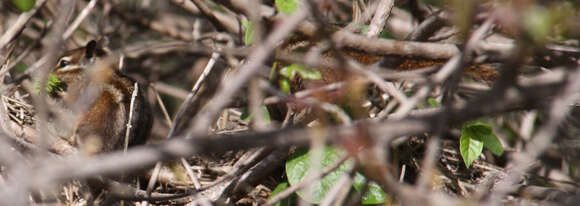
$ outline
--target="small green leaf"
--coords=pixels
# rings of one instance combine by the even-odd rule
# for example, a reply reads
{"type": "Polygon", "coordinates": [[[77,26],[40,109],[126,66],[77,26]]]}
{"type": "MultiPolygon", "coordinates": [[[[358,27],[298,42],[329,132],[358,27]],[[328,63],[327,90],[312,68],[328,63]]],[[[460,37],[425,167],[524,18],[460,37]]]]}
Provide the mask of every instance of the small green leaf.
{"type": "MultiPolygon", "coordinates": [[[[65,91],[67,85],[55,75],[51,73],[49,73],[45,89],[49,95],[54,95],[58,92],[63,91],[65,91]]],[[[36,94],[40,93],[40,87],[41,89],[40,81],[35,81],[34,86],[34,91],[36,94]]]]}
{"type": "Polygon", "coordinates": [[[494,154],[498,156],[501,156],[503,153],[503,147],[497,136],[493,134],[489,135],[483,136],[484,147],[490,151],[494,154]]]}
{"type": "Polygon", "coordinates": [[[440,107],[440,105],[438,101],[434,98],[433,97],[429,97],[427,100],[427,104],[428,103],[430,107],[440,107]]]}
{"type": "Polygon", "coordinates": [[[322,76],[319,70],[311,69],[299,64],[291,64],[291,65],[287,67],[292,68],[294,68],[292,70],[296,71],[303,79],[310,80],[319,80],[323,77],[322,76]]]}
{"type": "Polygon", "coordinates": [[[281,90],[287,94],[288,94],[292,91],[291,90],[290,80],[286,78],[281,78],[279,81],[279,85],[281,90]]]}
{"type": "Polygon", "coordinates": [[[483,142],[485,148],[489,150],[494,154],[500,156],[503,154],[503,147],[499,139],[493,132],[493,128],[490,126],[486,124],[482,123],[474,123],[472,124],[468,124],[467,127],[472,131],[474,135],[480,137],[483,142]]]}
{"type": "Polygon", "coordinates": [[[30,10],[34,7],[35,1],[36,0],[12,0],[12,2],[20,11],[25,12],[30,10]]]}
{"type": "MultiPolygon", "coordinates": [[[[484,125],[482,126],[489,127],[489,133],[482,133],[480,134],[485,148],[492,152],[494,154],[500,157],[503,153],[503,147],[497,136],[493,133],[493,129],[488,125],[484,125]]],[[[487,128],[486,131],[488,131],[487,128]]]]}
{"type": "Polygon", "coordinates": [[[492,134],[493,130],[494,129],[490,126],[486,124],[482,123],[470,123],[466,125],[466,128],[469,129],[475,134],[479,136],[487,135],[492,134]]]}
{"type": "MultiPolygon", "coordinates": [[[[348,161],[340,165],[337,169],[326,176],[320,181],[313,182],[310,187],[297,192],[300,197],[309,202],[317,204],[334,185],[343,174],[352,166],[353,162],[352,161],[348,161]]],[[[304,149],[299,149],[293,153],[286,163],[286,175],[291,186],[294,185],[302,181],[305,176],[307,176],[310,168],[310,152],[304,149]]],[[[362,199],[362,204],[380,204],[384,203],[386,199],[386,194],[377,183],[371,182],[368,189],[362,199]]],[[[327,167],[335,163],[346,152],[341,149],[336,147],[325,147],[323,153],[321,165],[323,167],[327,167]]],[[[364,176],[359,173],[356,173],[353,183],[354,190],[360,191],[367,180],[364,176]]]]}
{"type": "Polygon", "coordinates": [[[524,26],[528,31],[533,40],[537,43],[542,43],[546,41],[546,37],[553,31],[552,24],[553,26],[552,17],[550,11],[542,7],[532,7],[524,13],[525,18],[524,19],[524,26]]]}
{"type": "Polygon", "coordinates": [[[360,25],[361,30],[361,34],[364,35],[368,32],[369,25],[360,25]]]}
{"type": "Polygon", "coordinates": [[[379,34],[379,38],[390,39],[394,39],[394,38],[391,34],[391,33],[386,30],[384,30],[379,34]]]}
{"type": "Polygon", "coordinates": [[[279,73],[280,75],[289,79],[293,79],[293,78],[296,73],[295,67],[287,66],[280,69],[279,73]]]}
{"type": "MultiPolygon", "coordinates": [[[[312,182],[309,187],[299,191],[297,193],[301,198],[311,203],[318,204],[323,199],[326,194],[334,185],[343,174],[352,166],[353,162],[346,162],[340,166],[335,170],[327,175],[320,181],[312,182]]],[[[311,160],[311,153],[304,149],[300,149],[294,152],[286,163],[286,174],[290,185],[295,185],[301,182],[309,173],[311,160]]],[[[345,152],[342,150],[335,147],[325,147],[323,153],[321,167],[327,167],[338,161],[345,152]]]]}
{"type": "MultiPolygon", "coordinates": [[[[295,205],[296,200],[295,202],[296,195],[294,192],[293,194],[286,198],[275,204],[275,206],[290,206],[295,205]]],[[[286,181],[277,185],[270,195],[270,198],[275,196],[289,187],[289,183],[286,181]]]]}
{"type": "Polygon", "coordinates": [[[483,142],[481,137],[476,134],[477,133],[468,127],[470,126],[466,126],[462,128],[460,140],[460,153],[464,160],[464,162],[467,168],[469,168],[471,164],[475,161],[482,152],[483,148],[483,142]]]}
{"type": "Polygon", "coordinates": [[[271,118],[268,110],[266,106],[262,106],[264,117],[264,121],[265,119],[266,123],[270,123],[271,122],[271,118]]]}
{"type": "Polygon", "coordinates": [[[251,119],[251,113],[250,113],[248,108],[246,107],[244,107],[242,111],[242,113],[240,117],[241,120],[246,121],[250,121],[251,119]]]}
{"type": "MultiPolygon", "coordinates": [[[[363,194],[362,200],[362,204],[380,204],[385,203],[386,198],[386,194],[378,184],[374,182],[370,182],[372,183],[369,183],[369,187],[364,195],[363,194]]],[[[363,187],[367,180],[366,179],[362,174],[358,173],[357,172],[353,182],[353,187],[358,191],[362,191],[363,187]]]]}
{"type": "Polygon", "coordinates": [[[253,39],[253,31],[254,31],[253,27],[252,22],[246,20],[242,20],[242,27],[243,27],[245,32],[245,36],[244,41],[246,46],[250,45],[252,43],[253,39]]]}
{"type": "Polygon", "coordinates": [[[277,71],[278,62],[276,61],[275,61],[274,62],[271,69],[269,76],[269,80],[272,82],[278,75],[277,73],[278,69],[277,71]]]}
{"type": "Polygon", "coordinates": [[[279,11],[286,14],[290,14],[296,10],[299,6],[297,0],[275,0],[275,4],[279,11]]]}
{"type": "Polygon", "coordinates": [[[362,204],[381,204],[385,202],[386,200],[386,194],[378,184],[374,182],[369,183],[369,188],[363,196],[362,199],[362,204]]]}
{"type": "Polygon", "coordinates": [[[22,62],[19,63],[15,65],[15,70],[19,72],[24,72],[28,69],[27,65],[22,62]]]}

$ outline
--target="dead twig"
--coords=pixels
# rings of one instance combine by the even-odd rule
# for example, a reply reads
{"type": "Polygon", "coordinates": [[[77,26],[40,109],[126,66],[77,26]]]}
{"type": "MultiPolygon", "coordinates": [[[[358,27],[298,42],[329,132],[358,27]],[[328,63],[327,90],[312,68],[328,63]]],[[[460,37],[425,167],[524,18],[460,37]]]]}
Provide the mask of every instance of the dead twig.
{"type": "Polygon", "coordinates": [[[380,34],[384,27],[385,23],[389,17],[392,8],[393,8],[394,4],[394,0],[381,0],[378,4],[377,8],[369,26],[368,29],[366,36],[367,37],[371,38],[376,37],[380,34]]]}
{"type": "Polygon", "coordinates": [[[79,14],[77,17],[72,23],[65,31],[62,36],[62,38],[66,40],[66,39],[70,38],[73,33],[78,27],[82,22],[88,15],[96,5],[97,1],[98,0],[91,0],[87,5],[79,14]]]}
{"type": "MultiPolygon", "coordinates": [[[[43,6],[46,1],[47,0],[38,0],[32,9],[26,12],[24,12],[19,16],[17,21],[0,37],[0,52],[4,52],[3,51],[6,45],[14,39],[17,35],[37,12],[43,6]]],[[[0,53],[0,56],[6,56],[2,53],[0,53]]]]}

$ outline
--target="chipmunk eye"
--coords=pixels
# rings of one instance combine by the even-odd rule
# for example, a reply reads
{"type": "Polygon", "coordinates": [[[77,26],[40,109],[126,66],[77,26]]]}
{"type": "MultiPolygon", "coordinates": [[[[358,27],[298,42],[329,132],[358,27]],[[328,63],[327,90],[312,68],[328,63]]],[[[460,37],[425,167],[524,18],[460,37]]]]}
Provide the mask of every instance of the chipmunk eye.
{"type": "Polygon", "coordinates": [[[60,60],[58,64],[60,68],[68,66],[70,63],[69,61],[63,59],[61,60],[60,60]]]}

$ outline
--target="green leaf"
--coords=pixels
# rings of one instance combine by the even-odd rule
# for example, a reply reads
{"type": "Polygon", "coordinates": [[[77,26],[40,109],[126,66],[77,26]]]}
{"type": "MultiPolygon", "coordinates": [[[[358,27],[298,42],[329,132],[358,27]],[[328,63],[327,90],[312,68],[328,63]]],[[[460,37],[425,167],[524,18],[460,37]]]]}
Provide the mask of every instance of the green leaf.
{"type": "Polygon", "coordinates": [[[19,62],[19,63],[15,65],[15,70],[19,72],[24,72],[28,69],[27,65],[22,62],[19,62]]]}
{"type": "MultiPolygon", "coordinates": [[[[491,132],[487,134],[482,134],[482,138],[484,145],[484,147],[494,154],[498,156],[501,156],[503,153],[503,147],[498,137],[494,134],[492,130],[491,131],[491,132]]],[[[484,126],[488,126],[489,127],[490,126],[486,125],[484,126]]]]}
{"type": "Polygon", "coordinates": [[[266,106],[262,106],[264,117],[264,121],[265,119],[266,123],[270,123],[271,122],[271,118],[268,110],[266,106]]]}
{"type": "Polygon", "coordinates": [[[29,11],[30,10],[34,7],[35,1],[36,0],[12,0],[12,2],[15,6],[16,7],[23,12],[29,11]]]}
{"type": "Polygon", "coordinates": [[[494,154],[498,156],[501,156],[503,153],[503,147],[497,136],[493,134],[489,135],[487,135],[483,137],[484,147],[490,151],[494,154]]]}
{"type": "Polygon", "coordinates": [[[427,100],[428,105],[431,107],[440,107],[440,103],[434,98],[433,97],[429,97],[427,100]]]}
{"type": "MultiPolygon", "coordinates": [[[[352,166],[353,162],[351,161],[347,161],[334,171],[330,173],[319,181],[311,183],[311,186],[303,190],[297,192],[298,196],[311,203],[318,204],[326,194],[334,185],[343,174],[352,166]]],[[[311,161],[310,156],[310,152],[304,149],[300,149],[294,152],[286,163],[286,175],[291,186],[299,183],[308,175],[311,161]]],[[[380,187],[377,183],[371,182],[367,191],[363,196],[362,201],[363,204],[380,204],[385,202],[386,196],[385,192],[380,187]]],[[[346,152],[341,149],[336,147],[325,147],[323,153],[321,167],[327,167],[335,163],[346,152]]],[[[360,191],[367,180],[364,176],[357,172],[353,182],[353,186],[356,190],[360,191]]]]}
{"type": "Polygon", "coordinates": [[[485,148],[489,150],[494,154],[500,157],[503,153],[503,147],[499,139],[493,132],[493,128],[490,126],[486,124],[482,123],[471,123],[473,124],[468,124],[467,127],[471,130],[473,134],[481,138],[485,148]]]}
{"type": "Polygon", "coordinates": [[[253,27],[252,22],[246,20],[242,20],[242,27],[243,27],[245,32],[245,36],[244,41],[246,46],[250,45],[252,43],[253,39],[253,34],[254,30],[253,27]]]}
{"type": "MultiPolygon", "coordinates": [[[[353,162],[347,161],[332,172],[327,175],[319,181],[312,182],[309,187],[296,192],[301,198],[311,203],[318,204],[323,199],[326,194],[334,185],[341,176],[347,171],[349,167],[352,167],[353,162]]],[[[304,149],[300,149],[294,152],[286,163],[286,174],[290,185],[295,185],[299,183],[309,174],[311,159],[311,153],[304,149]]],[[[345,152],[339,148],[333,147],[325,147],[323,153],[321,165],[324,168],[329,166],[338,161],[345,152]]]]}
{"type": "Polygon", "coordinates": [[[320,71],[313,69],[308,68],[300,64],[292,64],[289,66],[287,66],[298,73],[303,79],[310,80],[320,80],[322,77],[320,71]]]}
{"type": "Polygon", "coordinates": [[[286,93],[288,94],[292,91],[291,90],[290,80],[286,78],[281,78],[279,81],[279,85],[281,90],[286,93]]]}
{"type": "MultiPolygon", "coordinates": [[[[365,193],[362,198],[362,204],[380,204],[385,203],[386,198],[386,194],[378,184],[374,182],[370,182],[372,183],[369,183],[369,187],[365,193]]],[[[367,180],[366,179],[362,174],[358,173],[357,172],[355,178],[353,182],[353,187],[358,191],[362,191],[363,187],[367,180]]]]}
{"type": "MultiPolygon", "coordinates": [[[[45,89],[49,95],[54,95],[58,92],[63,91],[65,91],[67,85],[55,75],[51,73],[49,73],[45,89]]],[[[40,87],[41,89],[40,81],[35,81],[34,86],[34,91],[36,94],[40,93],[40,87]]]]}
{"type": "Polygon", "coordinates": [[[551,20],[552,18],[550,12],[546,9],[542,7],[530,7],[524,14],[525,18],[524,19],[524,26],[528,31],[533,40],[537,43],[542,43],[546,41],[546,37],[552,32],[552,24],[551,20]]]}
{"type": "Polygon", "coordinates": [[[310,80],[319,80],[322,78],[322,74],[317,70],[308,68],[300,64],[292,64],[290,65],[282,68],[279,72],[280,75],[288,78],[289,79],[293,79],[296,74],[300,75],[303,79],[310,80]]]}
{"type": "Polygon", "coordinates": [[[494,154],[499,156],[503,154],[503,147],[497,136],[493,132],[493,128],[487,124],[481,123],[467,123],[463,125],[461,134],[460,143],[460,151],[465,163],[467,167],[482,153],[483,146],[494,154]]]}
{"type": "Polygon", "coordinates": [[[394,38],[391,34],[391,33],[386,30],[382,30],[380,34],[379,33],[379,38],[390,39],[394,39],[394,38]]]}
{"type": "Polygon", "coordinates": [[[462,157],[467,168],[469,168],[471,164],[475,161],[482,152],[483,148],[483,143],[482,138],[478,135],[476,131],[472,129],[468,126],[462,128],[460,140],[460,152],[462,157]]]}
{"type": "Polygon", "coordinates": [[[289,79],[293,79],[293,78],[296,73],[295,67],[287,66],[280,69],[279,73],[280,75],[285,77],[289,79]]]}
{"type": "MultiPolygon", "coordinates": [[[[293,194],[284,199],[279,202],[274,205],[276,206],[290,206],[295,205],[296,200],[295,202],[296,195],[294,192],[293,194]]],[[[275,196],[289,187],[289,183],[286,181],[277,185],[270,195],[270,198],[275,196]]]]}
{"type": "Polygon", "coordinates": [[[275,0],[275,4],[279,11],[286,14],[290,14],[296,10],[297,8],[298,10],[299,5],[297,1],[298,0],[275,0]]]}
{"type": "Polygon", "coordinates": [[[279,62],[275,61],[274,62],[271,69],[269,76],[269,81],[271,81],[271,82],[278,76],[277,71],[278,71],[277,69],[278,63],[279,62]]]}
{"type": "Polygon", "coordinates": [[[244,107],[242,111],[242,113],[240,117],[241,120],[246,121],[250,121],[251,119],[251,113],[250,113],[248,108],[246,107],[244,107]]]}
{"type": "Polygon", "coordinates": [[[368,32],[369,25],[360,25],[361,29],[361,34],[364,35],[368,32]]]}
{"type": "Polygon", "coordinates": [[[417,106],[418,109],[422,109],[433,108],[440,107],[440,105],[438,101],[434,98],[430,97],[426,99],[425,102],[420,102],[417,106]]]}

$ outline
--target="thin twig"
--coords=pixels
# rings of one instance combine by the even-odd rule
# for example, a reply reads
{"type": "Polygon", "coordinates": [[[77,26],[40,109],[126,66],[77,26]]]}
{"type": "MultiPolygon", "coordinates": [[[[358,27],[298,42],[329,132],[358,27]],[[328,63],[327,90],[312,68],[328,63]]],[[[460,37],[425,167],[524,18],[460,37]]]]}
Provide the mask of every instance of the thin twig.
{"type": "Polygon", "coordinates": [[[394,5],[394,0],[381,0],[378,4],[374,15],[368,28],[367,32],[366,37],[373,38],[378,37],[380,33],[381,33],[388,18],[394,5]]]}
{"type": "Polygon", "coordinates": [[[406,104],[408,100],[404,93],[400,91],[396,87],[392,82],[387,82],[383,80],[380,76],[370,70],[360,68],[360,65],[353,61],[349,61],[348,63],[353,66],[349,67],[349,68],[357,72],[361,73],[368,79],[379,87],[382,91],[387,93],[395,98],[401,104],[406,104]]]}
{"type": "Polygon", "coordinates": [[[493,191],[492,196],[493,197],[489,203],[493,205],[497,203],[503,196],[513,189],[520,176],[527,170],[533,161],[548,148],[554,137],[561,122],[563,122],[570,111],[570,105],[580,100],[580,81],[576,81],[580,76],[580,67],[577,67],[572,74],[569,75],[567,84],[560,95],[552,101],[548,118],[545,124],[540,127],[532,139],[530,143],[527,144],[524,152],[516,154],[512,157],[512,161],[506,166],[508,175],[499,182],[493,191]]]}
{"type": "Polygon", "coordinates": [[[447,24],[448,24],[448,18],[446,14],[443,10],[440,10],[435,12],[429,17],[423,21],[404,39],[408,40],[419,41],[424,41],[428,39],[431,35],[440,29],[447,24]]]}
{"type": "Polygon", "coordinates": [[[277,89],[272,87],[268,82],[263,81],[261,86],[269,91],[270,91],[283,99],[287,99],[299,102],[305,104],[315,106],[329,113],[336,115],[341,122],[342,123],[348,125],[352,124],[352,120],[348,114],[344,110],[338,106],[327,102],[321,101],[315,98],[310,97],[306,98],[299,98],[297,97],[293,99],[288,95],[281,91],[277,89]]]}
{"type": "Polygon", "coordinates": [[[157,87],[153,87],[153,90],[155,94],[157,102],[161,109],[166,121],[169,126],[172,126],[173,124],[170,116],[169,115],[164,103],[159,94],[156,88],[157,87]]]}
{"type": "MultiPolygon", "coordinates": [[[[211,71],[214,66],[216,61],[220,54],[216,52],[214,52],[211,57],[211,58],[193,87],[190,93],[186,99],[183,104],[184,106],[179,111],[175,119],[174,123],[181,121],[185,113],[188,109],[189,105],[191,105],[194,100],[194,96],[196,95],[200,88],[202,84],[211,71]]],[[[181,158],[181,162],[183,166],[187,171],[188,175],[196,187],[200,187],[200,184],[196,177],[192,174],[191,167],[185,159],[181,158]]],[[[160,170],[154,170],[153,174],[149,181],[149,185],[154,185],[156,181],[156,178],[152,178],[159,175],[160,170]]],[[[167,138],[172,138],[175,133],[177,128],[176,124],[170,124],[171,127],[170,131],[167,138]]],[[[158,166],[160,167],[159,161],[156,165],[156,169],[158,166]]],[[[172,122],[169,120],[170,123],[172,122]]]]}
{"type": "Polygon", "coordinates": [[[194,119],[191,123],[196,125],[191,125],[190,133],[197,133],[205,131],[213,121],[216,114],[227,105],[229,99],[257,72],[263,62],[268,58],[278,42],[287,37],[287,36],[302,20],[306,18],[308,9],[300,9],[295,12],[288,18],[279,25],[282,25],[269,36],[268,36],[264,43],[258,46],[255,51],[248,58],[248,62],[240,67],[232,80],[227,83],[223,82],[219,89],[217,94],[211,100],[212,103],[205,106],[194,119]]]}
{"type": "MultiPolygon", "coordinates": [[[[239,28],[238,24],[234,24],[233,25],[231,21],[223,21],[224,18],[220,18],[217,14],[219,12],[215,12],[208,7],[205,3],[200,0],[194,0],[190,1],[193,2],[201,12],[203,14],[208,17],[209,20],[213,22],[216,27],[226,30],[231,33],[235,34],[239,33],[239,28]]],[[[225,18],[228,19],[230,18],[225,18]]]]}
{"type": "Polygon", "coordinates": [[[185,158],[180,158],[181,162],[189,177],[193,183],[195,188],[197,189],[201,189],[201,184],[200,182],[193,172],[191,165],[189,164],[185,158]]]}
{"type": "Polygon", "coordinates": [[[44,4],[47,0],[38,0],[32,9],[26,12],[23,12],[14,23],[0,38],[0,52],[1,50],[2,52],[6,45],[14,39],[18,33],[20,33],[24,27],[30,20],[38,11],[44,4]]]}
{"type": "Polygon", "coordinates": [[[63,32],[62,38],[66,40],[67,39],[71,37],[73,33],[92,10],[95,7],[98,0],[91,0],[87,5],[79,14],[77,17],[64,33],[63,32]]]}
{"type": "MultiPolygon", "coordinates": [[[[147,197],[150,198],[156,182],[159,176],[162,165],[162,163],[161,162],[157,162],[154,168],[151,176],[148,182],[146,190],[147,197]]],[[[144,206],[146,206],[150,203],[147,201],[146,201],[144,202],[144,206]]]]}
{"type": "Polygon", "coordinates": [[[321,201],[319,205],[322,206],[328,206],[332,205],[333,201],[335,204],[340,199],[344,200],[344,197],[348,191],[349,191],[352,184],[353,178],[350,173],[351,173],[352,168],[349,168],[349,170],[345,171],[345,173],[341,176],[339,178],[334,184],[332,188],[327,192],[325,196],[321,201]]]}
{"type": "Polygon", "coordinates": [[[187,90],[176,87],[163,82],[156,82],[151,84],[152,88],[154,88],[157,92],[165,94],[171,96],[181,99],[186,99],[188,94],[187,90]]]}
{"type": "Polygon", "coordinates": [[[423,158],[423,163],[422,168],[419,179],[417,181],[416,188],[426,190],[433,176],[433,171],[435,168],[435,163],[438,158],[438,154],[440,147],[439,145],[441,141],[438,136],[431,136],[427,143],[427,150],[423,158]]]}
{"type": "MultiPolygon", "coordinates": [[[[174,138],[158,145],[133,147],[125,153],[115,152],[94,157],[83,157],[52,159],[48,159],[35,165],[35,171],[27,167],[14,170],[14,176],[4,184],[8,187],[0,187],[0,199],[6,199],[36,188],[45,188],[55,183],[71,179],[80,179],[97,175],[112,174],[150,165],[156,162],[208,152],[215,152],[269,145],[270,146],[304,145],[309,142],[312,134],[307,129],[286,129],[277,131],[254,133],[244,133],[235,135],[194,137],[194,139],[174,138]],[[18,190],[9,189],[15,184],[19,184],[18,190]]],[[[394,137],[437,131],[441,131],[441,126],[448,126],[484,115],[491,115],[503,112],[529,108],[538,107],[540,100],[544,100],[546,96],[561,88],[563,80],[555,78],[549,81],[531,80],[537,83],[526,87],[518,82],[521,92],[498,98],[492,94],[483,95],[490,98],[483,99],[466,104],[443,109],[438,109],[428,114],[421,114],[398,120],[389,120],[375,123],[367,122],[366,127],[371,137],[376,137],[384,141],[390,141],[394,137]],[[440,122],[444,118],[446,122],[440,122]]],[[[332,142],[338,140],[343,134],[347,134],[355,130],[354,126],[331,126],[328,130],[327,139],[332,142]]],[[[538,76],[550,79],[552,75],[562,76],[556,72],[538,76]]],[[[400,194],[407,194],[409,187],[403,187],[400,194]]]]}
{"type": "Polygon", "coordinates": [[[528,140],[532,137],[533,132],[534,128],[534,123],[535,125],[537,115],[537,111],[533,110],[534,111],[529,111],[524,113],[521,118],[521,125],[520,123],[519,133],[523,139],[528,140]]]}
{"type": "Polygon", "coordinates": [[[403,164],[401,167],[401,169],[399,177],[399,182],[401,182],[401,184],[404,180],[406,172],[406,164],[403,164]]]}
{"type": "Polygon", "coordinates": [[[394,55],[410,57],[417,57],[431,59],[448,59],[459,53],[459,50],[456,45],[452,44],[415,42],[409,41],[402,41],[386,39],[381,39],[367,38],[363,36],[344,31],[337,31],[332,37],[332,41],[337,45],[363,51],[369,54],[386,55],[394,55]]]}
{"type": "Polygon", "coordinates": [[[135,100],[137,96],[139,91],[138,90],[139,86],[137,82],[135,82],[133,87],[134,87],[130,104],[129,115],[126,126],[126,132],[124,142],[124,146],[123,151],[126,152],[128,148],[131,130],[133,126],[131,123],[133,119],[134,108],[135,100]]]}
{"type": "MultiPolygon", "coordinates": [[[[72,13],[75,2],[71,0],[67,1],[63,0],[59,2],[59,15],[55,17],[53,27],[48,36],[50,43],[43,51],[45,54],[41,60],[45,58],[46,63],[41,65],[40,64],[41,72],[38,72],[36,77],[40,77],[40,85],[46,85],[48,73],[50,68],[55,65],[58,57],[62,51],[60,48],[64,42],[60,34],[63,32],[69,17],[72,13]]],[[[46,90],[40,88],[40,95],[33,96],[34,101],[38,117],[38,121],[36,121],[38,129],[38,134],[42,134],[48,136],[48,111],[44,97],[46,97],[46,90]]],[[[8,202],[4,202],[9,205],[23,205],[26,201],[28,193],[23,191],[24,187],[14,187],[7,190],[11,194],[8,202]]],[[[44,1],[38,1],[33,10],[28,13],[23,14],[19,19],[23,20],[21,25],[12,27],[10,28],[15,28],[12,32],[18,32],[30,18],[40,7],[44,1]]],[[[0,48],[2,48],[14,37],[9,33],[2,37],[0,41],[0,48]]],[[[39,142],[41,146],[48,146],[53,143],[51,138],[40,138],[39,142]]],[[[38,155],[36,160],[49,159],[42,153],[38,155]]],[[[11,176],[17,177],[22,174],[16,173],[11,173],[11,176]]]]}
{"type": "MultiPolygon", "coordinates": [[[[2,84],[5,80],[5,77],[7,73],[13,69],[19,63],[26,57],[27,57],[32,50],[36,47],[42,38],[37,38],[39,39],[35,39],[33,43],[29,44],[23,52],[17,57],[8,65],[4,65],[7,67],[1,69],[0,72],[0,81],[2,84]]],[[[42,33],[41,37],[44,37],[46,33],[46,27],[44,27],[42,33]]]]}
{"type": "MultiPolygon", "coordinates": [[[[212,70],[216,62],[220,55],[218,52],[214,52],[211,57],[199,78],[198,79],[185,100],[182,104],[181,108],[180,108],[175,117],[174,124],[171,128],[167,138],[171,138],[182,130],[184,128],[178,128],[178,125],[180,125],[187,112],[193,104],[200,88],[203,82],[205,82],[206,78],[212,70]]],[[[190,115],[196,115],[195,113],[190,115]]]]}
{"type": "Polygon", "coordinates": [[[220,53],[215,52],[213,53],[212,53],[211,57],[203,71],[203,72],[198,79],[193,87],[191,91],[192,93],[196,94],[199,89],[206,78],[212,70],[217,60],[220,56],[220,53]]]}

